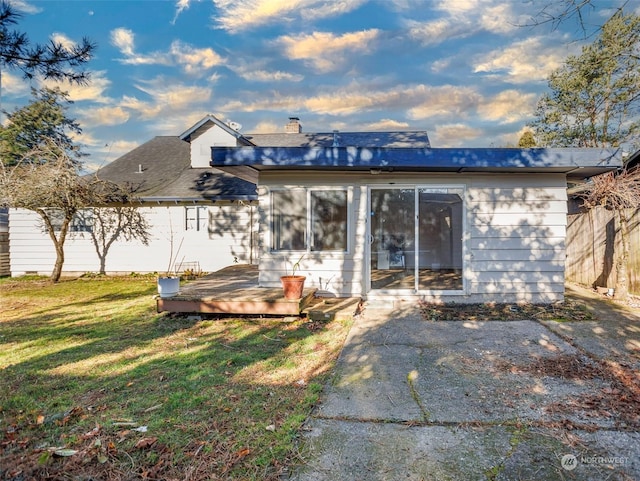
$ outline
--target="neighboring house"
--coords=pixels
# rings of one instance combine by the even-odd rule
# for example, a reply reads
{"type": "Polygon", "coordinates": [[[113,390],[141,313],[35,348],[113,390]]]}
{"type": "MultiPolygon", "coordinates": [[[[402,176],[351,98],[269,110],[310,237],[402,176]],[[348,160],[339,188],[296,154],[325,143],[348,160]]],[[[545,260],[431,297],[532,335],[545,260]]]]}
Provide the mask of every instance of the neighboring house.
{"type": "Polygon", "coordinates": [[[259,282],[262,287],[278,286],[280,277],[301,257],[301,273],[307,276],[307,285],[338,296],[362,296],[368,299],[417,299],[459,302],[522,302],[547,303],[564,299],[567,210],[567,181],[580,180],[621,166],[619,155],[598,149],[444,149],[430,148],[425,133],[407,132],[385,133],[337,133],[315,136],[302,134],[294,117],[288,128],[293,133],[287,146],[277,139],[246,136],[260,146],[212,147],[211,166],[258,184],[260,227],[259,282]]]}
{"type": "MultiPolygon", "coordinates": [[[[117,241],[109,250],[105,265],[107,273],[162,272],[168,269],[172,242],[176,262],[175,269],[197,266],[203,271],[210,272],[235,263],[255,263],[257,251],[256,187],[254,183],[245,181],[210,167],[210,146],[215,145],[237,145],[240,133],[212,116],[208,116],[179,136],[164,136],[154,138],[99,170],[98,178],[133,187],[138,200],[137,206],[151,225],[149,246],[137,241],[117,241]]],[[[55,261],[55,253],[52,241],[48,237],[37,214],[23,209],[10,209],[9,220],[11,258],[11,274],[15,276],[29,273],[50,274],[55,261]]],[[[74,220],[65,243],[65,259],[63,275],[98,272],[100,264],[91,236],[96,209],[83,210],[74,220]]]]}

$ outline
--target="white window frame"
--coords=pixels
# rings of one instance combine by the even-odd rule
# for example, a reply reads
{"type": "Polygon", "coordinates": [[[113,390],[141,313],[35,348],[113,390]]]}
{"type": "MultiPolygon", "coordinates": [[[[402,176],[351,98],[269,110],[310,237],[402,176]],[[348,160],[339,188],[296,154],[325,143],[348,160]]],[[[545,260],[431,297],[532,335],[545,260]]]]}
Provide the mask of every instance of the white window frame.
{"type": "MultiPolygon", "coordinates": [[[[369,217],[372,209],[371,200],[373,190],[386,189],[414,189],[414,211],[416,215],[414,222],[414,234],[416,242],[419,242],[419,219],[417,214],[419,210],[419,193],[420,189],[439,190],[460,190],[460,196],[462,200],[462,252],[462,286],[461,290],[431,289],[418,289],[419,279],[416,275],[414,289],[372,289],[371,282],[371,249],[369,243],[366,248],[365,279],[365,291],[370,295],[421,295],[450,296],[467,295],[469,291],[469,282],[466,274],[466,270],[469,263],[467,242],[469,229],[467,218],[468,201],[467,194],[468,188],[467,184],[447,183],[427,184],[423,183],[409,184],[368,184],[367,203],[367,238],[372,240],[371,224],[369,217]]],[[[416,248],[414,264],[418,265],[418,254],[416,248]]]]}

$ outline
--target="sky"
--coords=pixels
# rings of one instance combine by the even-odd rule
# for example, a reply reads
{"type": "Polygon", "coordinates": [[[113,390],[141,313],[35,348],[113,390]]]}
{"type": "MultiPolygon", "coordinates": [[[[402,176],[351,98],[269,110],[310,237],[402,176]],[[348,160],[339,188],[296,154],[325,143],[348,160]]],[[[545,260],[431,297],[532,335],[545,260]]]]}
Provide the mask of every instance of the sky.
{"type": "MultiPolygon", "coordinates": [[[[67,112],[84,130],[75,140],[84,148],[88,170],[99,168],[157,135],[179,135],[207,115],[241,124],[241,133],[281,133],[290,116],[299,117],[304,132],[427,130],[432,147],[502,147],[516,144],[527,123],[533,120],[537,101],[548,90],[547,78],[570,54],[579,54],[582,46],[593,41],[593,33],[625,0],[592,0],[593,7],[583,10],[583,26],[574,18],[557,25],[550,23],[535,25],[541,11],[561,4],[556,0],[144,0],[61,1],[9,0],[22,17],[14,28],[27,34],[31,42],[79,43],[84,36],[97,45],[94,58],[85,66],[92,73],[89,85],[60,85],[74,102],[67,112]]],[[[30,88],[43,86],[42,81],[24,81],[19,71],[2,71],[2,108],[10,112],[31,102],[30,88]]]]}

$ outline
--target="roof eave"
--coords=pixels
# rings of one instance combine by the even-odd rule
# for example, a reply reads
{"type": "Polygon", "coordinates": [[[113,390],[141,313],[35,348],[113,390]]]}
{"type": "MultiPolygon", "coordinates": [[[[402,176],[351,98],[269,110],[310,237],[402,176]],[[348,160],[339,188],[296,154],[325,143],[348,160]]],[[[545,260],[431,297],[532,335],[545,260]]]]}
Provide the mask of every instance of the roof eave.
{"type": "Polygon", "coordinates": [[[601,149],[489,149],[483,148],[465,149],[397,148],[363,148],[349,147],[305,148],[241,147],[237,148],[213,147],[211,166],[253,182],[260,171],[275,170],[301,171],[305,170],[340,171],[411,172],[499,173],[564,173],[569,178],[586,178],[619,168],[622,164],[619,151],[612,151],[601,149]]]}

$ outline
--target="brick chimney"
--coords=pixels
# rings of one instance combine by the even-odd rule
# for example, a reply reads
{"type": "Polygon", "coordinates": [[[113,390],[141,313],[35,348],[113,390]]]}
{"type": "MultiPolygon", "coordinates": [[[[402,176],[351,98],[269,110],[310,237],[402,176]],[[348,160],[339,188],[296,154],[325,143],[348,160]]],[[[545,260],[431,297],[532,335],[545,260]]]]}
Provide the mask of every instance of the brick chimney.
{"type": "Polygon", "coordinates": [[[285,126],[285,132],[288,133],[301,133],[302,131],[302,127],[299,121],[299,117],[289,117],[289,121],[285,126]]]}

